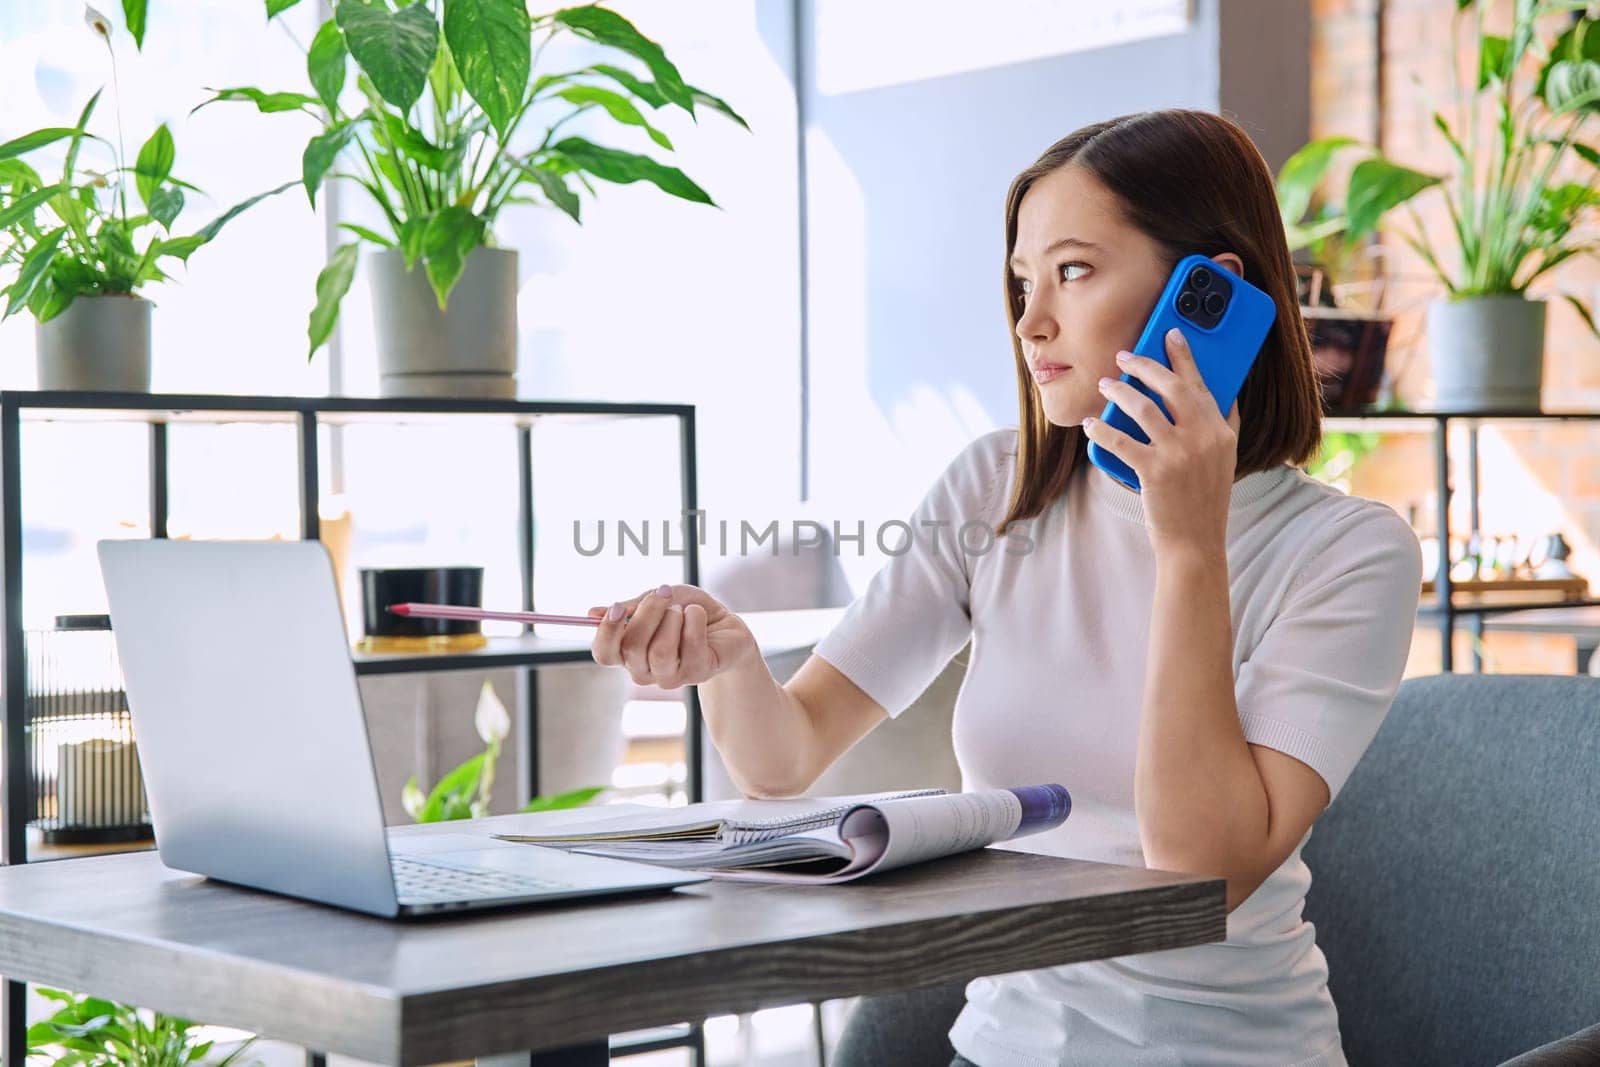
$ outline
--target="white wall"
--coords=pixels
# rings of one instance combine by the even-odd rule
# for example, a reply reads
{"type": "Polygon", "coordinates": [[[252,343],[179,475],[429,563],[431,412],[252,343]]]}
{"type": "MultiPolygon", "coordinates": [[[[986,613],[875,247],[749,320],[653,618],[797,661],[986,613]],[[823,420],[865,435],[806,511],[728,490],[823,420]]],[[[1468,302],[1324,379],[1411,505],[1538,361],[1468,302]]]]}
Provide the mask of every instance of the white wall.
{"type": "Polygon", "coordinates": [[[1305,0],[1228,0],[1224,19],[1215,0],[1192,4],[1192,22],[1174,25],[1170,6],[1157,1],[1126,3],[1122,21],[1106,6],[1017,4],[970,12],[968,19],[940,19],[940,4],[889,3],[905,17],[902,36],[852,37],[850,5],[843,0],[802,3],[802,116],[805,124],[810,405],[808,483],[819,510],[848,519],[868,518],[867,559],[848,548],[842,560],[859,588],[881,562],[870,544],[875,521],[908,513],[951,457],[976,435],[1017,421],[1016,383],[1002,300],[1003,200],[1010,180],[1054,141],[1087,123],[1134,111],[1174,105],[1225,111],[1272,145],[1273,166],[1306,136],[1305,0]],[[936,60],[878,64],[881,53],[920,50],[936,60]],[[1255,61],[1265,73],[1224,73],[1225,57],[1234,65],[1255,61]],[[1151,36],[1080,50],[1116,33],[1151,36]],[[965,50],[951,50],[947,40],[971,37],[965,50]],[[914,80],[885,78],[881,65],[914,80]]]}

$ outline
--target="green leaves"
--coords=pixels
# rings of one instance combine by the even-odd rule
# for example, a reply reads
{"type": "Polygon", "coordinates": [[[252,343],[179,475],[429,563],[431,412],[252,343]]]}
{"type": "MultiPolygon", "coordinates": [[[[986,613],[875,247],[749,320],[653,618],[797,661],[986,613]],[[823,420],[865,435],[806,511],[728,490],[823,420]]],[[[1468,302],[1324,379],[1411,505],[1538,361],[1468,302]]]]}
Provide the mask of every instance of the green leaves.
{"type": "Polygon", "coordinates": [[[520,809],[523,812],[533,812],[569,809],[587,805],[606,790],[603,786],[582,788],[551,796],[535,797],[520,809]]]}
{"type": "Polygon", "coordinates": [[[136,42],[136,47],[142,51],[142,43],[146,28],[147,14],[147,0],[121,0],[127,28],[136,42]]]}
{"type": "Polygon", "coordinates": [[[318,98],[295,92],[266,92],[252,87],[240,87],[215,90],[208,87],[207,91],[213,91],[216,95],[192,109],[190,115],[216,102],[247,100],[255,103],[260,113],[273,113],[297,110],[315,105],[318,98]]]}
{"type": "Polygon", "coordinates": [[[308,324],[309,351],[308,360],[328,338],[337,320],[340,302],[352,283],[357,263],[360,246],[359,242],[349,242],[337,248],[316,280],[316,302],[308,324]]]}
{"type": "Polygon", "coordinates": [[[170,232],[171,226],[184,205],[184,195],[180,189],[170,186],[164,186],[154,190],[146,202],[150,216],[170,232]]]}
{"type": "Polygon", "coordinates": [[[266,0],[265,4],[267,17],[269,20],[282,12],[295,6],[300,0],[266,0]]]}
{"type": "MultiPolygon", "coordinates": [[[[213,1048],[213,1042],[200,1040],[199,1023],[160,1013],[151,1013],[148,1023],[136,1007],[41,987],[39,994],[61,1005],[52,1017],[30,1025],[27,1031],[27,1059],[43,1059],[62,1067],[102,1067],[125,1064],[147,1064],[156,1067],[188,1067],[199,1064],[213,1048]]],[[[224,1067],[245,1053],[256,1039],[251,1038],[217,1061],[217,1067],[224,1067]]]]}
{"type": "Polygon", "coordinates": [[[525,172],[538,183],[546,198],[555,206],[571,217],[574,222],[581,223],[579,198],[566,184],[560,176],[547,169],[531,164],[524,164],[525,172]]]}
{"type": "Polygon", "coordinates": [[[1545,89],[1545,99],[1552,112],[1559,115],[1583,111],[1600,111],[1600,63],[1593,60],[1563,60],[1555,63],[1550,69],[1545,89]]]}
{"type": "Polygon", "coordinates": [[[148,206],[157,189],[170,175],[175,158],[175,148],[172,136],[166,125],[162,123],[139,151],[135,167],[136,185],[141,198],[148,206]]]}
{"type": "Polygon", "coordinates": [[[1511,40],[1505,37],[1485,34],[1480,41],[1479,68],[1477,87],[1481,90],[1496,82],[1500,82],[1509,76],[1509,61],[1511,54],[1511,40]]]}
{"type": "Polygon", "coordinates": [[[343,121],[337,123],[322,133],[312,138],[302,155],[302,181],[313,206],[315,205],[315,194],[324,176],[355,133],[356,123],[343,121]]]}
{"type": "Polygon", "coordinates": [[[445,38],[467,92],[482,108],[502,140],[506,139],[526,90],[531,66],[530,23],[524,0],[445,0],[443,21],[445,38]]]}
{"type": "Polygon", "coordinates": [[[569,137],[551,146],[550,151],[568,160],[583,170],[605,181],[622,184],[643,180],[648,181],[669,194],[687,200],[716,206],[708,194],[679,170],[643,156],[593,144],[581,138],[569,137]]]}
{"type": "Polygon", "coordinates": [[[691,86],[690,91],[692,97],[696,103],[703,104],[725,115],[747,131],[751,130],[749,124],[722,99],[705,91],[691,86]]]}
{"type": "Polygon", "coordinates": [[[307,62],[308,76],[318,96],[330,112],[336,114],[338,110],[338,98],[345,82],[348,51],[343,36],[334,20],[329,19],[319,28],[308,50],[307,62]]]}
{"type": "Polygon", "coordinates": [[[26,219],[31,219],[37,209],[59,193],[71,189],[69,185],[63,183],[34,190],[0,207],[0,230],[4,230],[26,219]]]}
{"type": "Polygon", "coordinates": [[[484,224],[467,207],[453,205],[433,215],[422,234],[422,249],[425,269],[441,310],[446,308],[449,293],[464,268],[467,256],[483,242],[484,224]]]}
{"type": "Polygon", "coordinates": [[[1350,240],[1357,240],[1373,231],[1382,215],[1393,208],[1407,201],[1423,190],[1440,183],[1441,178],[1412,170],[1376,156],[1358,164],[1352,172],[1347,198],[1348,234],[1350,240]]]}
{"type": "Polygon", "coordinates": [[[433,15],[420,0],[393,12],[388,11],[381,3],[369,3],[364,0],[338,0],[334,14],[350,52],[385,101],[407,112],[420,96],[439,43],[439,27],[433,15]]]}
{"type": "Polygon", "coordinates": [[[173,257],[185,262],[192,253],[208,241],[207,237],[200,234],[173,238],[157,242],[155,246],[157,256],[164,256],[173,257]]]}
{"type": "Polygon", "coordinates": [[[421,795],[414,778],[408,780],[402,797],[407,806],[408,813],[419,823],[427,823],[472,818],[471,802],[478,789],[480,778],[485,772],[487,752],[468,759],[444,776],[414,811],[413,806],[421,795]]]}
{"type": "Polygon", "coordinates": [[[1281,167],[1276,180],[1276,187],[1282,218],[1287,225],[1298,224],[1308,210],[1313,195],[1339,150],[1357,143],[1353,137],[1335,136],[1312,141],[1293,154],[1281,167]]]}
{"type": "Polygon", "coordinates": [[[283,192],[297,184],[291,181],[251,197],[229,209],[199,231],[198,234],[205,242],[214,239],[223,227],[238,215],[260,201],[283,192]]]}
{"type": "Polygon", "coordinates": [[[4,292],[9,295],[9,302],[0,320],[7,318],[27,305],[29,298],[49,267],[66,232],[64,228],[58,228],[43,237],[24,258],[15,281],[4,292]]]}
{"type": "Polygon", "coordinates": [[[644,62],[654,78],[656,88],[664,98],[693,114],[694,106],[693,96],[674,64],[669,61],[658,44],[645,37],[621,15],[596,5],[557,10],[550,16],[555,22],[590,40],[625,51],[644,62]]]}
{"type": "Polygon", "coordinates": [[[625,124],[643,128],[654,142],[665,149],[671,150],[673,146],[665,134],[651,126],[633,104],[618,93],[598,87],[585,85],[574,85],[556,92],[557,96],[576,105],[597,105],[604,108],[612,118],[625,124]]]}
{"type": "Polygon", "coordinates": [[[74,128],[55,127],[41,129],[0,144],[0,160],[13,158],[62,139],[78,135],[80,131],[74,128]]]}

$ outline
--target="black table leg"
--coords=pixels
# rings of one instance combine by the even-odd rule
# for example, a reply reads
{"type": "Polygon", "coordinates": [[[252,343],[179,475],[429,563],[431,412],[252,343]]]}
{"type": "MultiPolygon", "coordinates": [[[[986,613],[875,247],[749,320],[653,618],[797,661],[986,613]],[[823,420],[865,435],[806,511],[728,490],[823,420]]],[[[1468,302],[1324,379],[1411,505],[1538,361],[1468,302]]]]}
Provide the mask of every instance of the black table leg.
{"type": "Polygon", "coordinates": [[[606,1067],[610,1061],[609,1044],[606,1040],[548,1050],[531,1053],[527,1062],[529,1067],[606,1067]]]}

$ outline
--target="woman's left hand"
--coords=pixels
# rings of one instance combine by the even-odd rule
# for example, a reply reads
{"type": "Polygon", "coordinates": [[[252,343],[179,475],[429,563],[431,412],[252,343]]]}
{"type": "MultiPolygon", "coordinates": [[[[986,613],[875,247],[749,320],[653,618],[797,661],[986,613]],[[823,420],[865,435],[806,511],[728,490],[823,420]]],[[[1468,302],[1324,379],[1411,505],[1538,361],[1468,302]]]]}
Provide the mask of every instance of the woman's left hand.
{"type": "Polygon", "coordinates": [[[1096,418],[1084,421],[1083,430],[1090,439],[1132,467],[1140,481],[1147,530],[1157,553],[1186,550],[1214,556],[1225,551],[1231,488],[1235,478],[1239,421],[1237,402],[1225,420],[1201,376],[1185,336],[1175,327],[1164,338],[1171,370],[1151,359],[1119,351],[1118,366],[1160,396],[1173,421],[1169,422],[1155,403],[1131,385],[1116,379],[1102,379],[1101,391],[1141,427],[1151,441],[1147,445],[1096,418]]]}

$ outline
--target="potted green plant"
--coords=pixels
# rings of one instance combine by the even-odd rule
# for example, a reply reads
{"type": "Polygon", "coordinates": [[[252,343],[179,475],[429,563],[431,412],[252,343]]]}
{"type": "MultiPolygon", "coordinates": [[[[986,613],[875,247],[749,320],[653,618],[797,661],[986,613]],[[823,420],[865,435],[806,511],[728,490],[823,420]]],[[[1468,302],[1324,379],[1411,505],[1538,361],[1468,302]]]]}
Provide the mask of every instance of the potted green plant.
{"type": "MultiPolygon", "coordinates": [[[[73,126],[40,129],[0,144],[0,295],[7,301],[1,319],[27,309],[36,319],[39,388],[137,392],[150,390],[151,302],[141,294],[147,284],[166,280],[171,261],[186,262],[191,254],[214,238],[227,222],[260,199],[295,184],[290,183],[244,201],[194,233],[180,235],[173,229],[189,193],[199,190],[174,176],[175,144],[165,123],[144,142],[131,167],[123,154],[120,116],[115,146],[86,130],[101,95],[95,92],[73,126]],[[79,167],[80,151],[90,141],[110,156],[110,168],[100,171],[79,167]],[[66,145],[58,177],[44,177],[41,159],[46,149],[66,145]]],[[[90,7],[86,19],[92,31],[104,40],[115,69],[110,22],[90,7]]]]}
{"type": "MultiPolygon", "coordinates": [[[[551,205],[580,223],[579,185],[593,194],[592,178],[615,183],[648,182],[674,197],[715,206],[709,194],[675,167],[561,131],[574,117],[598,109],[670,152],[672,143],[644,114],[670,104],[694,116],[699,105],[747,125],[723,100],[686,83],[662,50],[620,15],[594,4],[530,16],[523,0],[418,0],[392,8],[382,0],[338,0],[306,51],[311,94],[238,88],[220,90],[214,100],[248,101],[264,112],[299,111],[319,123],[302,156],[303,182],[311,201],[327,179],[347,180],[365,191],[382,213],[381,230],[343,223],[352,240],[338,247],[316,281],[316,301],[307,327],[311,354],[328,339],[356,269],[359,248],[369,245],[382,391],[387,395],[515,396],[516,357],[516,251],[498,247],[494,227],[501,212],[514,203],[551,205]],[[537,72],[539,54],[552,38],[567,32],[642,62],[647,76],[604,62],[549,75],[537,72]],[[350,60],[355,66],[355,93],[344,94],[350,60]]],[[[295,5],[299,0],[266,0],[269,18],[295,5]]]]}
{"type": "MultiPolygon", "coordinates": [[[[1342,210],[1343,232],[1353,239],[1371,231],[1388,211],[1405,205],[1412,227],[1400,235],[1420,255],[1446,289],[1428,306],[1427,329],[1438,407],[1474,410],[1538,408],[1544,349],[1546,302],[1528,296],[1529,286],[1565,261],[1595,255],[1600,245],[1585,227],[1600,200],[1595,181],[1600,152],[1584,140],[1585,129],[1600,108],[1600,34],[1593,32],[1593,4],[1574,0],[1516,0],[1509,35],[1489,33],[1485,16],[1488,3],[1459,0],[1450,27],[1452,60],[1456,60],[1462,21],[1471,17],[1477,53],[1472,78],[1454,84],[1454,117],[1433,109],[1432,121],[1451,151],[1455,172],[1449,181],[1402,167],[1374,151],[1352,171],[1342,210]],[[1439,241],[1422,224],[1409,200],[1435,185],[1442,190],[1458,259],[1451,264],[1439,241]],[[1564,26],[1558,33],[1545,30],[1558,19],[1564,26]]],[[[1562,294],[1598,337],[1592,309],[1576,295],[1562,294]]],[[[1314,142],[1332,152],[1344,145],[1314,142]]]]}
{"type": "MultiPolygon", "coordinates": [[[[1290,252],[1303,258],[1297,267],[1299,301],[1320,380],[1324,406],[1328,412],[1358,410],[1374,406],[1382,390],[1392,317],[1383,307],[1383,281],[1357,277],[1357,270],[1374,250],[1363,242],[1369,230],[1351,234],[1349,220],[1342,207],[1324,199],[1313,208],[1314,198],[1337,154],[1357,142],[1344,136],[1317,139],[1290,156],[1276,177],[1276,190],[1290,252]]],[[[1394,168],[1382,192],[1391,197],[1400,195],[1410,180],[1404,168],[1394,168]]]]}
{"type": "MultiPolygon", "coordinates": [[[[406,781],[402,794],[402,805],[416,822],[425,823],[480,818],[490,815],[489,803],[497,765],[503,743],[510,730],[510,715],[495,693],[490,681],[486,679],[481,687],[474,718],[475,728],[486,747],[485,751],[467,759],[447,773],[425,794],[413,776],[406,781]]],[[[604,786],[590,786],[550,796],[535,797],[519,810],[525,812],[561,810],[587,805],[605,790],[604,786]]]]}

